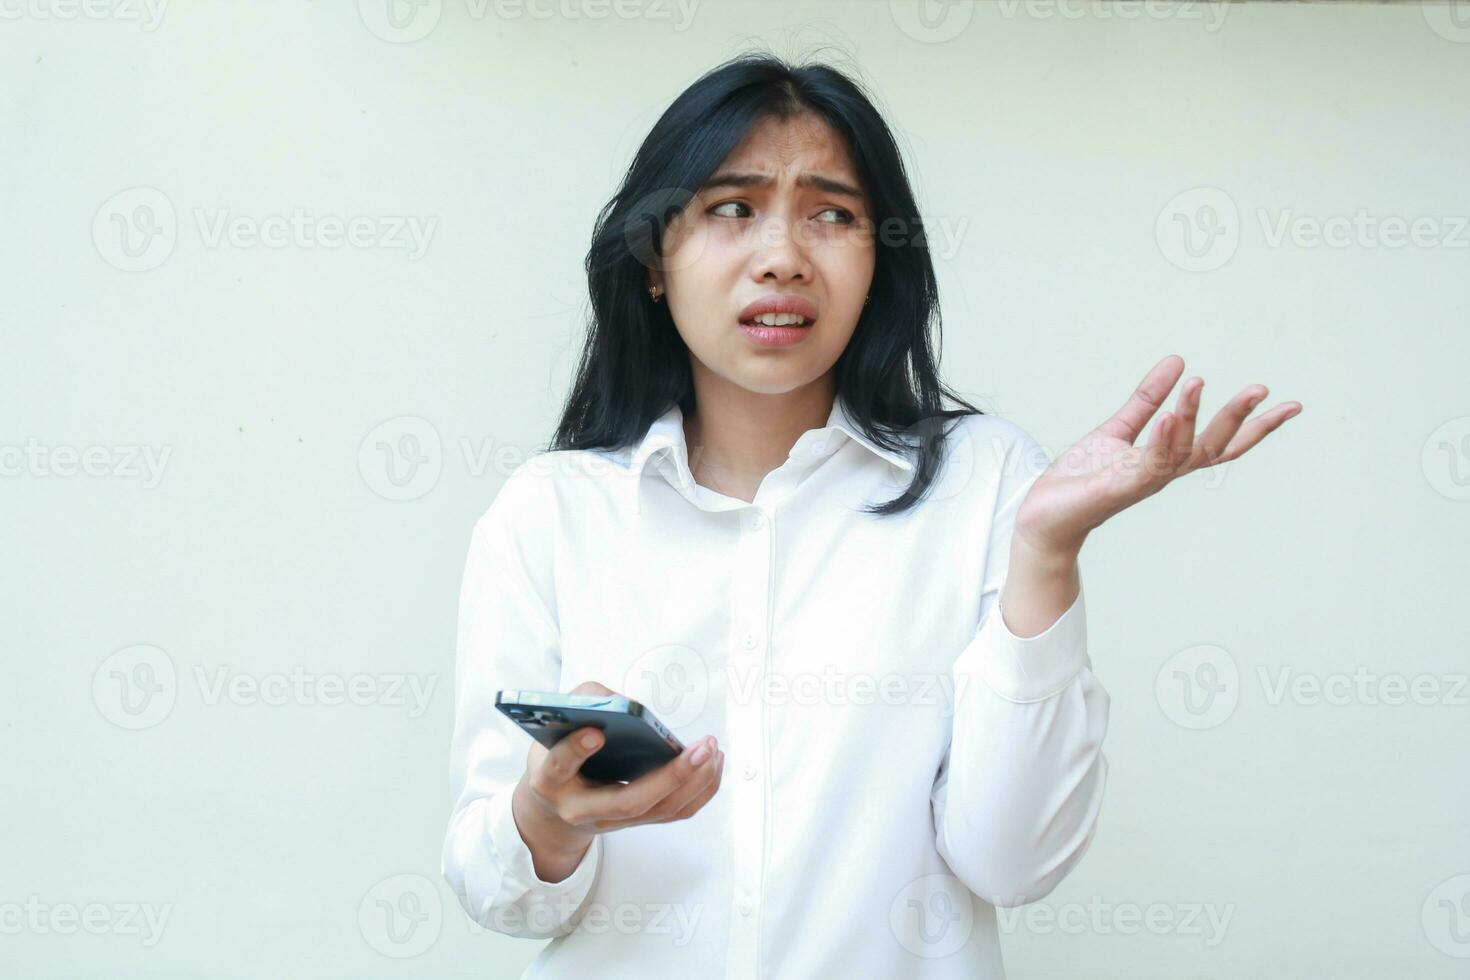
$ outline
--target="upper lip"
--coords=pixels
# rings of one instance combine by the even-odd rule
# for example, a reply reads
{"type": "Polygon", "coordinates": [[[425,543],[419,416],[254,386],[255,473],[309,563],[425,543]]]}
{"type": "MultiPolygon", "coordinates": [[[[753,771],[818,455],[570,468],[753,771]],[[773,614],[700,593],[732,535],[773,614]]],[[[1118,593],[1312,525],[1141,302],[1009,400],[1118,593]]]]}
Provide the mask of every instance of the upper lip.
{"type": "Polygon", "coordinates": [[[739,321],[745,322],[765,313],[782,313],[799,315],[809,322],[816,320],[817,312],[815,305],[801,296],[789,294],[771,294],[756,300],[743,309],[739,315],[739,321]]]}

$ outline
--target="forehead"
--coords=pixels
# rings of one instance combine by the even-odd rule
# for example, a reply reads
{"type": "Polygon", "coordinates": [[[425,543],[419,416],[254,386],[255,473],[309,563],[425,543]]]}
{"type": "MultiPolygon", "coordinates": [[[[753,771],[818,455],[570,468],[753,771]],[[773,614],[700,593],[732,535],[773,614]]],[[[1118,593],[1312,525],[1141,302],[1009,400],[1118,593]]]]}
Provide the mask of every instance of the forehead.
{"type": "Polygon", "coordinates": [[[809,113],[786,120],[767,118],[756,124],[723,162],[721,169],[736,169],[780,173],[814,169],[832,177],[844,177],[856,184],[856,177],[843,138],[824,120],[809,113]]]}

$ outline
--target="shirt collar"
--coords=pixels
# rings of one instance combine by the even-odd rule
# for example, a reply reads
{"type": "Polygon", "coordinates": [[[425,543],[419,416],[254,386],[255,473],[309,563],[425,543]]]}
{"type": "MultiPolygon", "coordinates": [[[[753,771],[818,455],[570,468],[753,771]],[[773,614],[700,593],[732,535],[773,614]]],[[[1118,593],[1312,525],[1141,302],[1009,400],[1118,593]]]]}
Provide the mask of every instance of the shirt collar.
{"type": "MultiPolygon", "coordinates": [[[[683,425],[683,410],[676,402],[651,424],[640,444],[634,450],[630,458],[629,471],[639,475],[649,459],[662,450],[676,453],[683,465],[687,466],[687,448],[683,425]]],[[[847,411],[843,397],[839,394],[835,399],[824,427],[815,431],[819,434],[838,431],[860,444],[873,454],[907,471],[913,470],[913,462],[902,453],[881,447],[862,433],[847,411]]]]}

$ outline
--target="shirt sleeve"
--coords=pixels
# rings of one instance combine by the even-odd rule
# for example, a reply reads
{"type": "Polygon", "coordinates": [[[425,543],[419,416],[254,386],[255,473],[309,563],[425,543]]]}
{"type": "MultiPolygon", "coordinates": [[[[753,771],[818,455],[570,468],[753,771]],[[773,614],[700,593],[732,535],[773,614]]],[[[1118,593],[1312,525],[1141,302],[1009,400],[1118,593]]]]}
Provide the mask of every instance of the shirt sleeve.
{"type": "Polygon", "coordinates": [[[932,797],[937,849],[955,875],[976,895],[998,907],[1023,905],[1046,896],[1075,867],[1091,843],[1101,806],[1108,769],[1101,747],[1108,720],[1110,698],[1093,674],[1087,648],[1083,592],[1045,631],[1024,639],[1013,634],[1003,621],[998,600],[1006,580],[1015,515],[1029,488],[1045,467],[1040,447],[1017,426],[1016,434],[1006,454],[992,518],[976,632],[952,665],[956,701],[950,746],[936,776],[932,797]]]}
{"type": "Polygon", "coordinates": [[[600,866],[602,837],[596,836],[574,872],[561,882],[545,882],[537,876],[530,851],[520,835],[512,810],[512,792],[525,770],[530,738],[495,707],[496,691],[504,689],[560,690],[560,653],[551,558],[554,505],[548,488],[523,463],[505,482],[491,506],[473,529],[459,597],[454,722],[451,749],[452,810],[442,852],[442,873],[469,916],[485,928],[516,937],[545,939],[572,932],[583,913],[600,866]]]}

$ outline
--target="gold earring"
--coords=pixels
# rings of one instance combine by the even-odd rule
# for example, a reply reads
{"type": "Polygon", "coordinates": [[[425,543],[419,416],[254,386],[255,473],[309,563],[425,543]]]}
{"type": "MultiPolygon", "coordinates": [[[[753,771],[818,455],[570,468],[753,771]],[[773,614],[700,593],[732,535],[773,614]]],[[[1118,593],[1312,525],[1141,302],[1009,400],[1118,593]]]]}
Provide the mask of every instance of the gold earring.
{"type": "Polygon", "coordinates": [[[656,286],[648,286],[648,292],[653,302],[656,303],[659,301],[660,292],[656,286]]]}

